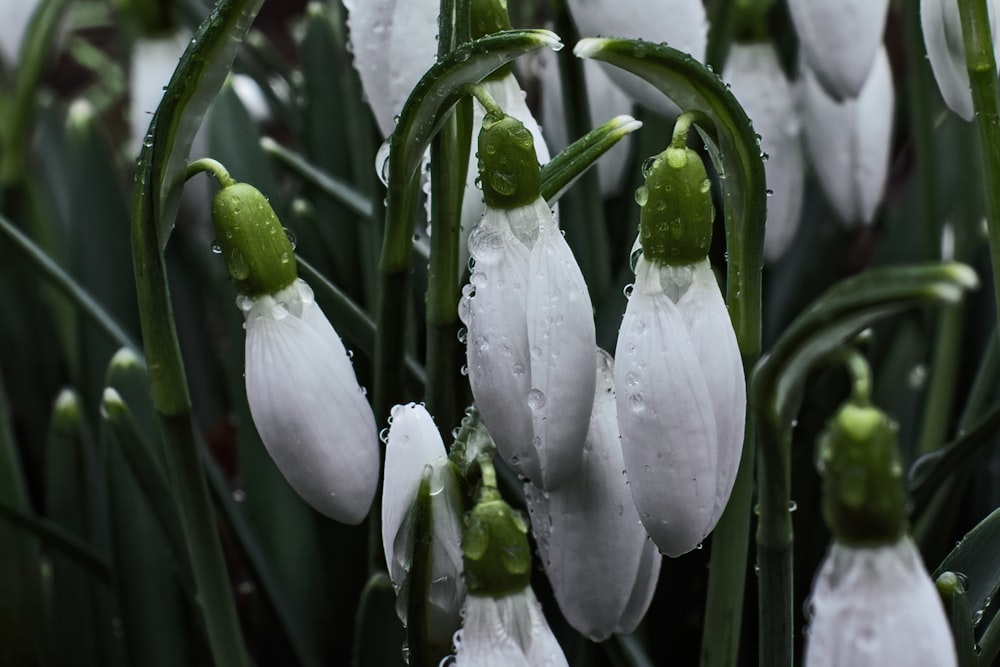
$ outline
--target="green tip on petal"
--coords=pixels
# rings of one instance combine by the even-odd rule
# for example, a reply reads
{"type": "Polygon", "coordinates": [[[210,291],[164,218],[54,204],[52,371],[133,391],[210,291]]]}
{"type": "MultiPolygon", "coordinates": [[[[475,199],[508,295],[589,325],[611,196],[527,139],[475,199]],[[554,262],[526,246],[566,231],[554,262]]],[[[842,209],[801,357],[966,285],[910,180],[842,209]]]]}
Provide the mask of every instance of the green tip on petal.
{"type": "Polygon", "coordinates": [[[478,142],[479,170],[484,199],[487,206],[499,209],[509,209],[522,207],[536,200],[540,195],[540,169],[532,135],[522,122],[510,116],[497,117],[489,113],[484,119],[478,142]]]}
{"type": "Polygon", "coordinates": [[[474,594],[501,597],[519,592],[529,585],[531,572],[531,553],[527,537],[528,527],[526,521],[503,500],[492,499],[477,504],[466,516],[462,544],[466,582],[469,591],[474,594]]]}
{"type": "Polygon", "coordinates": [[[225,260],[229,272],[241,293],[251,296],[276,293],[292,284],[296,278],[296,265],[293,247],[277,216],[262,193],[251,185],[244,183],[233,183],[222,188],[213,199],[212,212],[218,247],[225,260]]]}
{"type": "Polygon", "coordinates": [[[874,407],[848,402],[831,418],[819,440],[818,466],[824,478],[823,513],[825,520],[839,542],[853,546],[874,546],[896,542],[906,531],[906,500],[902,476],[903,470],[898,450],[898,426],[890,417],[874,407]]]}
{"type": "Polygon", "coordinates": [[[649,159],[642,168],[647,181],[635,193],[636,202],[641,206],[640,223],[640,239],[645,258],[657,264],[680,265],[698,262],[707,256],[711,243],[714,212],[711,195],[711,184],[701,157],[690,148],[671,146],[658,156],[649,159]]]}

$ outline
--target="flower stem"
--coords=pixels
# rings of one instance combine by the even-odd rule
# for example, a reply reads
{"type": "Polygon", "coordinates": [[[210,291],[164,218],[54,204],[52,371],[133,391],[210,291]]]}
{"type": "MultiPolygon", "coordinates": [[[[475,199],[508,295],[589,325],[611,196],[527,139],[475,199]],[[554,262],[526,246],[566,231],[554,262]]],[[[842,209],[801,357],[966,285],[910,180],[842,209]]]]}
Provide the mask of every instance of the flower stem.
{"type": "Polygon", "coordinates": [[[213,175],[222,187],[227,187],[235,184],[236,182],[231,176],[226,168],[219,162],[211,158],[202,158],[188,163],[185,174],[185,178],[188,179],[204,171],[213,175]]]}
{"type": "Polygon", "coordinates": [[[463,87],[463,92],[467,95],[474,97],[484,108],[487,114],[503,118],[506,114],[483,84],[475,84],[469,84],[463,87]]]}
{"type": "MultiPolygon", "coordinates": [[[[998,79],[989,19],[987,0],[957,0],[961,20],[967,67],[970,81],[975,112],[975,121],[979,135],[985,183],[992,184],[1000,183],[1000,83],[998,79]]],[[[989,186],[986,190],[987,212],[987,222],[989,233],[989,245],[994,285],[994,299],[1000,312],[1000,188],[989,186]]]]}

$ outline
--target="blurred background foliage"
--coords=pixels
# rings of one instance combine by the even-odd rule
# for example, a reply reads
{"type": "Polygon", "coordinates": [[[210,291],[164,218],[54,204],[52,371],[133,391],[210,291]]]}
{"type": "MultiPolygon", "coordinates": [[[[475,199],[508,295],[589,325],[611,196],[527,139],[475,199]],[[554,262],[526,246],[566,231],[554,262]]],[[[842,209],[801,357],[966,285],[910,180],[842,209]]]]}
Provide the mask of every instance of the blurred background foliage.
{"type": "MultiPolygon", "coordinates": [[[[212,663],[172,499],[141,360],[115,351],[140,339],[128,233],[135,158],[150,115],[133,111],[139,85],[161,88],[167,80],[136,81],[142,44],[158,35],[190,34],[212,8],[201,0],[125,4],[101,0],[41,0],[19,50],[5,49],[0,89],[0,213],[5,231],[0,245],[0,665],[196,665],[212,663]],[[87,292],[122,329],[116,340],[70,295],[74,287],[87,292]],[[128,412],[108,408],[105,387],[116,389],[128,412]]],[[[247,645],[257,665],[401,665],[403,638],[388,579],[368,572],[383,556],[369,550],[367,526],[347,527],[321,518],[292,492],[265,453],[249,416],[242,379],[243,325],[222,260],[212,252],[209,201],[214,184],[203,178],[190,181],[166,256],[172,298],[227,565],[247,645]]],[[[371,323],[348,317],[342,295],[372,314],[384,192],[373,167],[380,138],[351,65],[344,10],[339,2],[274,1],[265,3],[195,144],[191,157],[211,156],[263,191],[296,240],[299,256],[340,290],[340,296],[313,281],[319,301],[349,345],[361,385],[371,385],[371,323]]],[[[941,219],[954,229],[954,257],[971,264],[989,285],[982,181],[975,128],[944,112],[922,51],[914,3],[894,2],[886,35],[898,97],[888,190],[872,227],[843,228],[810,173],[799,232],[785,257],[765,271],[764,350],[805,306],[834,282],[868,267],[939,259],[941,219]]],[[[907,464],[954,438],[998,402],[993,297],[984,289],[959,306],[907,313],[875,328],[866,351],[875,368],[875,401],[899,421],[907,464]],[[968,399],[976,376],[984,389],[973,406],[968,399]]],[[[636,636],[599,647],[575,634],[561,618],[539,567],[532,582],[572,665],[695,664],[705,596],[709,539],[706,548],[664,563],[656,598],[636,636]]],[[[795,433],[793,469],[798,610],[830,539],[819,513],[812,445],[825,420],[848,392],[842,371],[826,371],[812,378],[795,433]]],[[[914,514],[912,525],[931,570],[960,537],[1000,504],[1000,453],[991,434],[989,445],[967,459],[914,514]]],[[[612,350],[631,277],[627,259],[639,215],[632,197],[644,158],[663,150],[670,122],[639,109],[644,126],[636,135],[623,188],[599,204],[610,245],[610,285],[595,298],[599,345],[612,350]]],[[[568,25],[546,1],[509,0],[514,27],[568,25]]],[[[407,351],[422,358],[425,269],[416,263],[407,351]]],[[[563,196],[562,221],[571,245],[584,242],[573,219],[593,201],[594,190],[578,186],[563,196]]],[[[784,3],[776,2],[769,25],[791,72],[796,44],[784,3]]],[[[746,629],[756,627],[752,559],[747,569],[746,629]]],[[[528,60],[517,68],[532,105],[541,95],[528,60]]],[[[745,665],[756,662],[755,632],[744,630],[745,665]]],[[[714,258],[723,266],[723,234],[716,234],[714,258]]],[[[711,0],[710,16],[720,16],[728,2],[711,0]]],[[[518,485],[508,478],[511,502],[518,503],[518,485]]],[[[568,47],[557,58],[575,58],[568,47]]]]}

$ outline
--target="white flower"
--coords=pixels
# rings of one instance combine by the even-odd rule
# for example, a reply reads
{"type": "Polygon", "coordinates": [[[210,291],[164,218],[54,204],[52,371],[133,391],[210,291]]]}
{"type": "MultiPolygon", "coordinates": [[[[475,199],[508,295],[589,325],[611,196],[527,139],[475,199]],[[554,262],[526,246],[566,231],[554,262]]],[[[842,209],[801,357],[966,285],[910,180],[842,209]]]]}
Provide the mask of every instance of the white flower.
{"type": "MultiPolygon", "coordinates": [[[[476,155],[476,140],[482,128],[485,111],[479,103],[473,103],[472,142],[462,209],[461,222],[459,268],[463,272],[468,262],[468,239],[471,232],[482,218],[486,210],[481,189],[475,185],[479,178],[479,167],[476,155]]],[[[550,160],[550,153],[542,135],[542,131],[527,105],[524,92],[513,75],[509,73],[501,78],[483,81],[482,85],[506,114],[520,120],[533,137],[535,150],[539,164],[544,165],[550,160]]]]}
{"type": "MultiPolygon", "coordinates": [[[[569,145],[571,138],[567,136],[565,106],[556,53],[549,50],[540,50],[535,59],[541,86],[541,112],[544,131],[553,151],[557,153],[569,145]]],[[[584,59],[583,63],[589,110],[589,130],[614,117],[632,112],[633,100],[614,84],[600,63],[591,59],[584,59]]],[[[609,197],[621,191],[632,140],[630,134],[600,158],[596,164],[602,196],[609,197]]]]}
{"type": "Polygon", "coordinates": [[[253,298],[242,294],[236,300],[246,319],[246,389],[251,415],[264,444],[279,470],[298,494],[320,513],[343,523],[356,524],[364,520],[376,492],[380,462],[374,415],[357,380],[342,342],[316,303],[311,289],[300,279],[275,294],[253,298]]]}
{"type": "MultiPolygon", "coordinates": [[[[708,24],[702,0],[668,0],[652,6],[645,0],[619,0],[613,3],[606,0],[569,0],[570,11],[581,37],[599,36],[646,40],[657,44],[662,43],[691,55],[699,61],[704,60],[707,41],[708,24]]],[[[664,94],[646,81],[617,67],[604,66],[606,71],[617,85],[637,102],[647,108],[668,116],[676,116],[680,111],[664,94]]]]}
{"type": "Polygon", "coordinates": [[[467,364],[471,387],[480,413],[505,461],[540,487],[549,491],[564,483],[579,464],[594,397],[595,375],[595,332],[591,302],[583,276],[545,201],[540,197],[524,207],[509,209],[488,208],[481,222],[469,238],[469,249],[476,265],[460,305],[460,314],[467,327],[467,364]]]}
{"type": "MultiPolygon", "coordinates": [[[[423,406],[411,403],[407,405],[397,405],[391,411],[392,421],[387,440],[382,502],[382,535],[384,552],[390,577],[398,592],[406,583],[413,546],[413,536],[409,516],[425,471],[430,473],[430,497],[433,531],[431,535],[428,627],[434,640],[446,644],[460,624],[460,611],[465,594],[461,548],[462,506],[456,481],[451,472],[443,442],[431,417],[423,406]]],[[[405,619],[405,606],[401,615],[405,619]]]]}
{"type": "Polygon", "coordinates": [[[889,4],[888,0],[789,0],[788,6],[806,62],[828,93],[837,99],[853,98],[859,95],[873,67],[882,42],[889,4]]]}
{"type": "Polygon", "coordinates": [[[616,351],[615,386],[623,453],[633,498],[647,532],[662,552],[675,557],[696,547],[714,527],[729,498],[741,456],[746,408],[745,379],[736,337],[714,275],[707,259],[695,264],[678,266],[658,265],[640,256],[637,262],[635,284],[622,322],[616,351]]]}
{"type": "Polygon", "coordinates": [[[767,220],[764,250],[767,260],[774,260],[781,256],[794,237],[801,215],[804,188],[805,164],[801,135],[801,127],[796,96],[782,68],[773,44],[767,43],[737,44],[731,47],[725,66],[724,77],[753,122],[755,131],[761,136],[760,147],[769,157],[765,165],[768,188],[772,194],[767,203],[767,220]]]}
{"type": "Polygon", "coordinates": [[[905,665],[909,667],[949,667],[957,664],[954,642],[939,595],[911,539],[905,536],[895,544],[880,547],[856,548],[837,543],[833,544],[814,582],[810,604],[812,610],[805,655],[805,667],[883,667],[889,665],[905,665]]]}
{"type": "MultiPolygon", "coordinates": [[[[922,31],[929,61],[940,92],[947,106],[965,120],[972,121],[974,112],[958,6],[954,0],[921,0],[920,9],[922,31]]],[[[996,2],[991,0],[987,4],[991,32],[995,50],[1000,38],[1000,11],[996,2]]]]}
{"type": "Polygon", "coordinates": [[[454,667],[562,667],[568,665],[565,656],[546,622],[532,589],[529,585],[517,593],[497,598],[473,594],[467,595],[463,614],[464,620],[462,631],[455,638],[456,659],[454,667]]]}
{"type": "Polygon", "coordinates": [[[383,136],[388,137],[395,129],[395,121],[411,91],[427,70],[436,63],[439,1],[435,0],[345,0],[344,4],[348,12],[347,21],[354,60],[366,96],[383,136]]]}
{"type": "Polygon", "coordinates": [[[152,117],[160,103],[165,89],[171,78],[191,38],[191,33],[184,28],[174,33],[163,36],[139,38],[135,44],[130,74],[132,149],[134,155],[138,155],[146,136],[152,117]]]}
{"type": "Polygon", "coordinates": [[[802,108],[807,152],[829,201],[845,223],[870,223],[881,200],[887,179],[894,103],[895,98],[891,71],[885,50],[881,48],[868,79],[857,98],[839,103],[827,95],[811,72],[803,67],[802,108]]]}
{"type": "Polygon", "coordinates": [[[631,633],[644,616],[658,580],[661,557],[642,525],[622,470],[624,465],[619,437],[614,390],[613,361],[605,351],[598,350],[596,395],[581,466],[571,479],[554,492],[541,492],[528,483],[524,488],[541,559],[563,615],[576,630],[595,641],[603,641],[613,633],[631,633]]]}

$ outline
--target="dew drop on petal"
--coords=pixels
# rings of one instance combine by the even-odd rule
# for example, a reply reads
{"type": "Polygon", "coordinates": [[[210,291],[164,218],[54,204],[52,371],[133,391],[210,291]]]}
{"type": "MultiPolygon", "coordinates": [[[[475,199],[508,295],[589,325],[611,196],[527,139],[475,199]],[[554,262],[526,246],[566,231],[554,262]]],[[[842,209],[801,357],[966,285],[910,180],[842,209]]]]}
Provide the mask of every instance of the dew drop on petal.
{"type": "Polygon", "coordinates": [[[215,254],[221,254],[223,250],[221,244],[217,239],[212,239],[210,246],[211,252],[215,254]]]}
{"type": "Polygon", "coordinates": [[[528,394],[527,401],[528,407],[534,411],[540,410],[545,407],[547,400],[546,395],[539,388],[533,388],[528,394]]]}

